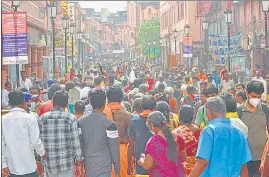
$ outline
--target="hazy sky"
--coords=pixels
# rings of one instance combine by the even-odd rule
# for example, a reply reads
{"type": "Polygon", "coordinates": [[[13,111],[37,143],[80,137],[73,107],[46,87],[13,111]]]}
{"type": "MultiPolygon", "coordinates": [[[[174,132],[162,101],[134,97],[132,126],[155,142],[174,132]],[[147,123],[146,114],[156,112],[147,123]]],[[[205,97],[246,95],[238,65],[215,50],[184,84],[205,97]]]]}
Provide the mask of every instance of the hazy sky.
{"type": "Polygon", "coordinates": [[[111,11],[109,12],[116,12],[120,10],[125,10],[125,9],[127,6],[127,1],[79,1],[80,6],[83,8],[93,8],[96,10],[94,11],[100,12],[101,10],[101,8],[107,8],[111,11]]]}

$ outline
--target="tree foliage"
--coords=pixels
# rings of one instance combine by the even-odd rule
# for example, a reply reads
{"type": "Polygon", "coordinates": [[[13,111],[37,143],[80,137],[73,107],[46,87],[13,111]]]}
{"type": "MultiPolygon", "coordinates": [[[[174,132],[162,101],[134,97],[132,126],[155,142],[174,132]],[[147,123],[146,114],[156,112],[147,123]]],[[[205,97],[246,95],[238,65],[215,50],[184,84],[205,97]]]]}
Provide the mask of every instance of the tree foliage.
{"type": "Polygon", "coordinates": [[[151,57],[149,58],[154,58],[158,57],[161,53],[159,41],[160,41],[160,22],[159,18],[152,18],[150,19],[144,20],[140,26],[139,31],[138,41],[139,41],[140,48],[143,54],[144,54],[151,57]],[[154,41],[156,42],[155,46],[153,46],[152,41],[154,41]],[[151,45],[149,46],[148,44],[150,41],[151,45]]]}

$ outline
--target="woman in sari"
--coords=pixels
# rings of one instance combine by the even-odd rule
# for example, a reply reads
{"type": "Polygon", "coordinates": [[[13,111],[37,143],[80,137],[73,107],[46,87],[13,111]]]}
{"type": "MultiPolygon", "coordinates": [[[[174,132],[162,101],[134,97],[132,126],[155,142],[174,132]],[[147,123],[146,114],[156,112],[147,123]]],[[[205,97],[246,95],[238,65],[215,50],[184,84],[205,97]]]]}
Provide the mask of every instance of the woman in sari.
{"type": "Polygon", "coordinates": [[[167,126],[167,122],[165,117],[160,111],[155,111],[150,114],[147,121],[147,125],[152,133],[154,134],[148,141],[145,148],[145,154],[141,154],[141,158],[138,162],[138,164],[149,171],[149,177],[185,177],[185,173],[184,168],[182,164],[186,157],[186,153],[183,139],[179,135],[171,133],[169,126],[167,126]]]}
{"type": "Polygon", "coordinates": [[[173,131],[179,134],[184,140],[187,156],[187,158],[184,164],[184,167],[187,175],[190,174],[191,171],[195,164],[197,160],[196,157],[195,157],[198,146],[198,142],[200,134],[200,130],[199,126],[193,123],[192,122],[193,118],[193,114],[194,110],[190,105],[183,105],[179,112],[180,118],[180,126],[176,129],[173,131]]]}

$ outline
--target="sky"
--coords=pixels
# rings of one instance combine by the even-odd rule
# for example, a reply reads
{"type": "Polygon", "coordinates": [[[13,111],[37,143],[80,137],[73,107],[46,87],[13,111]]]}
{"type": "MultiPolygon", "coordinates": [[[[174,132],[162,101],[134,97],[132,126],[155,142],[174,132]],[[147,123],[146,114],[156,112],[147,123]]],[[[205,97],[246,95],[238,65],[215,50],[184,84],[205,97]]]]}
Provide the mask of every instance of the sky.
{"type": "Polygon", "coordinates": [[[101,8],[107,8],[111,11],[110,12],[114,13],[118,11],[125,10],[125,9],[127,6],[127,1],[79,1],[80,6],[84,8],[94,8],[96,12],[101,12],[101,8]]]}

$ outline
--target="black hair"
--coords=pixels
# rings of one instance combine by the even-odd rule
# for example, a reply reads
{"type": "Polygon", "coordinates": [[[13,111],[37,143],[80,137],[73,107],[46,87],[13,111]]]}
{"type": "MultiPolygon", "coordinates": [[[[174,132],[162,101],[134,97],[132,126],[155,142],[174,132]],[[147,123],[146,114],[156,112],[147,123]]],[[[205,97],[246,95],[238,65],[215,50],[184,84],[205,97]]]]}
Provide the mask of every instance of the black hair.
{"type": "Polygon", "coordinates": [[[128,95],[129,94],[125,93],[123,95],[122,101],[128,102],[128,95]]]}
{"type": "Polygon", "coordinates": [[[206,81],[201,81],[199,84],[200,86],[205,85],[206,87],[207,83],[206,81]]]}
{"type": "Polygon", "coordinates": [[[67,106],[68,104],[68,96],[66,92],[62,90],[59,90],[58,92],[57,90],[53,96],[53,102],[55,106],[58,106],[63,108],[67,106]]]}
{"type": "Polygon", "coordinates": [[[258,94],[262,94],[264,91],[264,86],[262,82],[258,81],[255,81],[254,80],[250,81],[247,85],[247,93],[253,93],[251,92],[258,94]]]}
{"type": "Polygon", "coordinates": [[[89,93],[88,97],[90,101],[91,106],[92,104],[93,109],[100,109],[104,107],[106,100],[106,95],[105,91],[101,89],[96,89],[94,88],[90,90],[89,93]]]}
{"type": "Polygon", "coordinates": [[[23,92],[27,92],[29,91],[25,88],[21,88],[19,89],[23,92]]]}
{"type": "Polygon", "coordinates": [[[146,95],[145,94],[142,98],[141,104],[142,110],[154,110],[156,107],[156,101],[154,97],[152,96],[146,95]]]}
{"type": "Polygon", "coordinates": [[[102,81],[101,78],[102,77],[95,77],[94,80],[94,84],[96,85],[100,85],[102,81]]]}
{"type": "Polygon", "coordinates": [[[59,84],[55,83],[51,85],[48,91],[48,99],[51,100],[52,100],[53,97],[56,92],[62,90],[61,86],[59,84]]]}
{"type": "Polygon", "coordinates": [[[192,86],[187,86],[186,90],[188,94],[189,93],[193,93],[197,90],[192,86]]]}
{"type": "Polygon", "coordinates": [[[185,79],[184,79],[186,83],[189,83],[190,82],[190,78],[189,77],[185,77],[185,79]]]}
{"type": "Polygon", "coordinates": [[[237,86],[235,87],[241,86],[244,90],[246,88],[245,84],[239,83],[235,85],[237,86]]]}
{"type": "Polygon", "coordinates": [[[180,122],[187,124],[191,124],[193,120],[194,108],[190,105],[183,105],[180,110],[179,113],[180,118],[180,122]]]}
{"type": "Polygon", "coordinates": [[[136,112],[136,110],[142,111],[141,105],[142,101],[142,98],[137,98],[135,99],[134,99],[133,104],[133,108],[136,112]]]}
{"type": "Polygon", "coordinates": [[[132,99],[135,100],[137,98],[141,98],[145,95],[142,93],[136,93],[133,97],[132,99]]]}
{"type": "Polygon", "coordinates": [[[9,104],[12,106],[19,106],[23,104],[24,100],[24,94],[21,90],[17,89],[15,89],[9,93],[8,96],[9,100],[9,104]]]}
{"type": "Polygon", "coordinates": [[[196,76],[192,76],[192,80],[198,80],[198,77],[196,76]]]}
{"type": "Polygon", "coordinates": [[[133,88],[139,88],[139,86],[141,83],[139,79],[135,79],[133,83],[133,88]]]}
{"type": "Polygon", "coordinates": [[[208,87],[204,90],[206,91],[204,92],[206,96],[212,94],[218,94],[218,88],[214,86],[210,87],[208,87]]]}
{"type": "Polygon", "coordinates": [[[236,89],[234,87],[230,87],[229,86],[228,91],[231,90],[235,93],[236,93],[236,89]]]}
{"type": "Polygon", "coordinates": [[[75,108],[75,112],[82,113],[86,112],[85,111],[85,102],[81,100],[80,100],[76,101],[76,102],[74,106],[75,108]]]}
{"type": "Polygon", "coordinates": [[[123,93],[121,89],[121,88],[113,86],[111,88],[110,86],[106,92],[108,102],[121,102],[123,98],[123,93]]]}
{"type": "Polygon", "coordinates": [[[236,99],[233,97],[234,96],[228,93],[222,93],[219,97],[225,101],[226,107],[226,111],[229,112],[237,112],[237,106],[236,99]]]}
{"type": "Polygon", "coordinates": [[[141,84],[139,87],[139,92],[145,94],[147,92],[147,88],[146,84],[141,84]]]}
{"type": "Polygon", "coordinates": [[[241,97],[244,102],[245,100],[246,102],[247,98],[245,91],[238,91],[240,92],[236,93],[236,97],[237,96],[241,97]]]}
{"type": "Polygon", "coordinates": [[[69,91],[69,90],[73,89],[75,87],[75,83],[73,81],[69,81],[65,83],[65,89],[68,93],[69,91]]]}
{"type": "Polygon", "coordinates": [[[40,87],[32,85],[29,89],[29,91],[32,90],[37,90],[39,93],[41,89],[40,88],[40,87]]]}
{"type": "Polygon", "coordinates": [[[171,121],[170,120],[170,108],[168,103],[164,101],[161,101],[157,102],[156,106],[156,110],[161,112],[165,117],[167,122],[171,121]]]}
{"type": "Polygon", "coordinates": [[[159,83],[158,88],[158,90],[159,94],[160,92],[163,93],[165,89],[165,87],[164,83],[159,83]]]}
{"type": "Polygon", "coordinates": [[[177,146],[175,141],[174,136],[173,136],[169,126],[168,125],[169,122],[167,122],[164,115],[159,111],[155,111],[151,113],[148,118],[148,122],[153,124],[155,127],[160,128],[161,128],[164,134],[168,144],[168,150],[166,155],[168,159],[171,159],[176,160],[178,156],[177,146]]]}
{"type": "Polygon", "coordinates": [[[8,87],[8,85],[12,85],[12,82],[11,81],[7,81],[5,84],[5,87],[8,87]]]}

